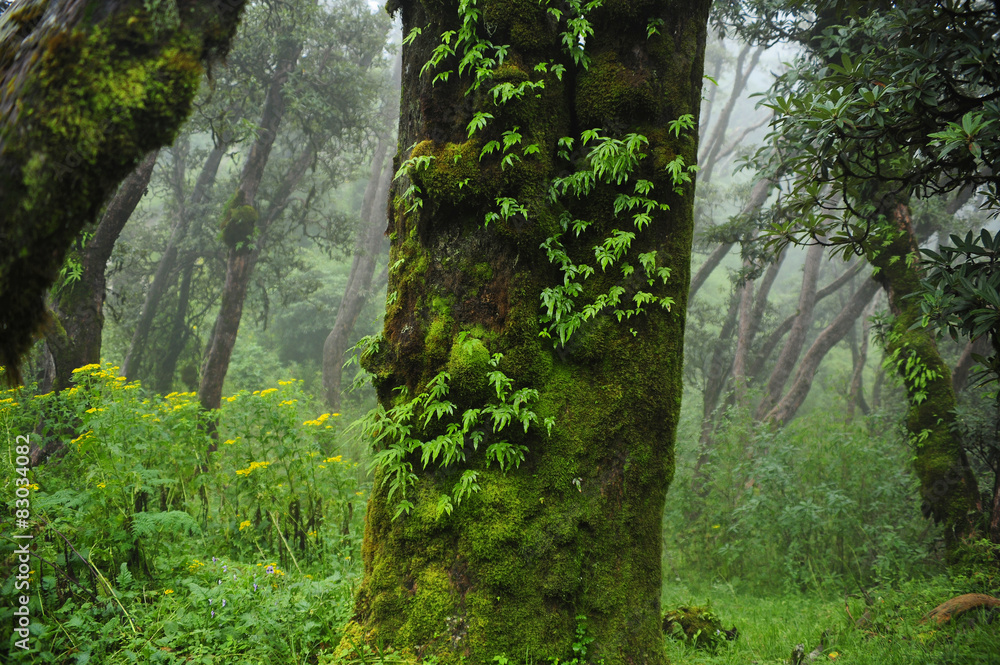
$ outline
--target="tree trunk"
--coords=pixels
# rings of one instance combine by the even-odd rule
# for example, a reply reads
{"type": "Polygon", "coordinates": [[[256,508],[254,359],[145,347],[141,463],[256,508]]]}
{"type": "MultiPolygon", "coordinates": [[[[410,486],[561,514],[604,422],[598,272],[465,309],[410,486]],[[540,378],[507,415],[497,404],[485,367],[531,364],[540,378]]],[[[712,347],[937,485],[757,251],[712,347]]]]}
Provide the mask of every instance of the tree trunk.
{"type": "Polygon", "coordinates": [[[878,283],[867,279],[860,288],[853,294],[837,317],[821,332],[803,357],[791,386],[786,394],[767,414],[764,419],[783,426],[791,420],[807,396],[820,363],[833,346],[845,336],[878,290],[878,283]]]}
{"type": "Polygon", "coordinates": [[[386,216],[381,205],[374,205],[385,201],[393,175],[391,163],[386,164],[388,145],[380,139],[364,200],[362,219],[367,223],[362,236],[357,243],[347,284],[339,307],[334,325],[324,344],[323,353],[323,381],[327,404],[332,411],[339,411],[341,404],[341,376],[344,353],[350,345],[350,337],[358,318],[370,294],[376,263],[385,234],[386,216]]]}
{"type": "MultiPolygon", "coordinates": [[[[579,629],[593,640],[579,656],[589,662],[665,664],[660,613],[662,516],[666,492],[673,470],[673,445],[680,405],[684,321],[693,230],[692,187],[675,194],[664,164],[678,154],[693,164],[698,146],[693,132],[667,133],[669,120],[698,113],[708,2],[608,0],[588,13],[595,32],[585,37],[590,69],[578,69],[564,51],[565,16],[556,21],[535,1],[481,0],[482,35],[511,47],[487,86],[543,80],[545,87],[495,106],[487,90],[465,95],[471,78],[458,74],[458,57],[444,61],[439,70],[455,69],[447,80],[431,83],[439,69],[420,75],[445,30],[462,25],[454,14],[459,2],[401,1],[406,36],[399,145],[426,159],[394,184],[390,224],[390,297],[382,340],[363,357],[385,410],[423,393],[444,369],[455,416],[412,431],[411,436],[432,440],[449,423],[460,428],[469,410],[508,404],[487,381],[494,362],[515,388],[539,391],[525,406],[537,414],[537,424],[496,433],[484,421],[483,445],[463,447],[463,459],[443,468],[437,458],[424,467],[417,453],[378,466],[366,516],[363,556],[365,574],[342,648],[354,641],[389,646],[446,663],[488,663],[496,656],[536,662],[572,658],[579,629]],[[669,312],[657,306],[620,323],[610,312],[599,313],[577,330],[563,350],[539,334],[557,335],[540,316],[540,294],[564,283],[564,273],[539,246],[560,232],[561,212],[592,223],[584,234],[561,234],[559,241],[573,261],[594,261],[594,248],[618,228],[633,228],[630,216],[614,216],[615,196],[634,191],[635,180],[599,184],[589,196],[549,196],[549,182],[573,165],[559,156],[559,139],[599,126],[618,139],[636,131],[650,139],[632,177],[650,182],[670,210],[656,209],[650,226],[637,233],[627,254],[634,267],[641,251],[669,260],[671,275],[652,289],[675,300],[669,312]],[[502,154],[479,158],[487,141],[515,129],[536,152],[501,168],[502,154]],[[527,448],[523,461],[504,470],[486,462],[502,438],[527,448]],[[391,470],[412,469],[413,484],[405,495],[413,510],[394,519],[403,498],[400,490],[390,496],[391,470]],[[465,472],[476,474],[477,489],[447,514],[438,513],[465,472]],[[467,127],[480,110],[497,118],[470,139],[467,127]],[[561,61],[568,67],[561,79],[536,65],[561,61]],[[516,200],[524,212],[500,209],[496,198],[516,200]],[[411,183],[421,189],[420,205],[404,195],[411,183]],[[553,417],[550,435],[540,422],[553,417]],[[484,226],[487,211],[500,215],[484,226]]],[[[576,302],[579,308],[619,282],[619,269],[598,267],[576,302]]],[[[397,452],[402,442],[382,440],[378,454],[397,452]]]]}
{"type": "MultiPolygon", "coordinates": [[[[362,309],[370,295],[376,260],[385,235],[386,219],[386,201],[394,172],[390,163],[386,163],[392,134],[389,130],[393,121],[399,117],[398,94],[392,94],[383,104],[382,117],[387,131],[380,135],[362,204],[361,219],[366,226],[356,245],[350,273],[333,327],[324,344],[323,355],[323,381],[327,404],[332,411],[340,411],[343,356],[349,346],[349,339],[362,309]]],[[[397,58],[390,79],[394,93],[400,81],[402,61],[397,58]]]]}
{"type": "MultiPolygon", "coordinates": [[[[756,354],[748,376],[755,377],[760,377],[769,358],[783,337],[793,326],[797,317],[797,313],[789,316],[774,329],[762,345],[760,351],[756,354]]],[[[865,263],[858,261],[847,269],[843,274],[825,287],[816,292],[816,304],[828,296],[836,292],[850,281],[865,263]]]]}
{"type": "Polygon", "coordinates": [[[819,244],[815,244],[809,247],[803,269],[803,278],[799,298],[797,312],[788,337],[768,380],[766,391],[758,408],[756,416],[758,420],[762,419],[778,401],[800,355],[813,320],[813,312],[817,299],[817,282],[825,247],[819,244]]]}
{"type": "Polygon", "coordinates": [[[173,379],[178,361],[191,336],[191,332],[187,320],[187,313],[190,300],[191,283],[195,269],[197,259],[192,256],[185,261],[181,270],[181,279],[178,292],[177,305],[172,318],[170,333],[168,337],[167,346],[157,364],[154,376],[154,391],[163,394],[171,392],[173,387],[173,379]]]}
{"type": "Polygon", "coordinates": [[[932,332],[922,327],[912,327],[923,318],[919,300],[908,296],[920,292],[920,280],[917,268],[919,255],[907,204],[883,205],[896,233],[872,259],[872,265],[878,269],[875,277],[887,291],[890,309],[896,318],[886,338],[885,354],[902,377],[909,403],[906,423],[915,451],[914,463],[920,484],[924,515],[944,524],[948,543],[953,544],[972,528],[969,516],[979,500],[976,482],[961,445],[953,433],[955,398],[949,369],[940,356],[932,332]]]}
{"type": "MultiPolygon", "coordinates": [[[[725,257],[735,243],[722,243],[713,251],[692,278],[688,298],[692,299],[708,277],[725,257]]],[[[752,215],[763,206],[774,184],[773,180],[763,179],[756,182],[752,188],[750,197],[739,214],[743,216],[752,215]]]]}
{"type": "MultiPolygon", "coordinates": [[[[121,375],[131,380],[137,377],[142,358],[146,350],[146,343],[161,300],[172,282],[180,246],[187,235],[189,227],[196,213],[195,209],[205,201],[214,182],[222,160],[229,148],[229,144],[221,143],[214,147],[205,161],[190,197],[188,205],[184,205],[182,191],[177,202],[180,208],[169,239],[145,296],[140,315],[121,369],[121,375]]],[[[176,187],[180,187],[183,183],[177,183],[175,178],[176,187]]]]}
{"type": "Polygon", "coordinates": [[[868,307],[862,314],[862,326],[860,343],[854,359],[854,365],[848,391],[847,402],[847,422],[851,422],[854,417],[855,409],[860,407],[864,415],[868,415],[871,411],[865,401],[863,386],[863,372],[867,361],[871,328],[870,318],[874,312],[874,307],[877,300],[873,299],[868,307]]]}
{"type": "Polygon", "coordinates": [[[704,164],[704,169],[701,175],[705,181],[710,180],[713,171],[717,164],[731,117],[736,104],[747,84],[750,76],[756,67],[766,47],[760,45],[750,54],[751,45],[745,44],[741,50],[735,67],[733,87],[726,104],[722,110],[711,135],[705,145],[703,151],[703,155],[699,162],[704,164]],[[744,66],[748,54],[751,61],[744,66]]]}
{"type": "Polygon", "coordinates": [[[106,292],[106,267],[117,239],[146,190],[155,164],[158,151],[152,151],[124,181],[115,196],[108,205],[94,234],[77,257],[81,270],[79,279],[61,289],[53,305],[54,323],[46,334],[46,343],[52,356],[54,375],[49,389],[59,391],[69,387],[73,370],[86,364],[100,363],[103,325],[104,319],[103,308],[106,292]]]}
{"type": "Polygon", "coordinates": [[[0,196],[4,209],[0,222],[0,339],[0,361],[9,380],[20,381],[19,363],[47,318],[43,298],[55,281],[70,245],[87,224],[94,222],[105,200],[148,152],[173,142],[200,85],[205,63],[227,50],[244,4],[243,0],[222,0],[213,3],[181,2],[177,27],[152,30],[149,23],[169,20],[159,13],[174,11],[173,3],[125,3],[109,0],[82,2],[75,0],[24,0],[0,17],[0,196]]]}
{"type": "MultiPolygon", "coordinates": [[[[275,216],[270,214],[261,219],[254,204],[257,192],[285,109],[284,88],[295,67],[302,49],[302,43],[286,43],[280,54],[266,97],[257,136],[244,165],[236,192],[225,210],[222,225],[223,240],[228,247],[226,275],[218,313],[202,366],[198,396],[201,404],[206,410],[219,409],[221,402],[222,390],[240,324],[245,296],[267,230],[266,226],[275,216]]],[[[279,202],[279,206],[283,209],[287,202],[279,202]]],[[[312,154],[312,148],[307,148],[306,152],[312,154]]]]}

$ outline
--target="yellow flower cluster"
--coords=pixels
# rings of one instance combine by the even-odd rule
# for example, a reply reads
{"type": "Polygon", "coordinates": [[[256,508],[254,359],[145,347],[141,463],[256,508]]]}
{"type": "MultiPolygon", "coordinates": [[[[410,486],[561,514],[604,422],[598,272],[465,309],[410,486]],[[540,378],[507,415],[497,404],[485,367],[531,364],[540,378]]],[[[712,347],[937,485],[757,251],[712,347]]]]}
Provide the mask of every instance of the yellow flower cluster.
{"type": "Polygon", "coordinates": [[[290,406],[295,404],[298,400],[292,399],[290,400],[285,400],[280,403],[280,406],[290,406]]]}
{"type": "Polygon", "coordinates": [[[330,417],[338,417],[342,414],[338,413],[325,413],[312,420],[303,421],[303,425],[310,426],[320,426],[324,424],[330,417]]]}
{"type": "Polygon", "coordinates": [[[270,462],[252,462],[249,467],[235,471],[237,475],[242,475],[247,476],[255,470],[258,469],[263,469],[269,466],[270,462]]]}
{"type": "Polygon", "coordinates": [[[248,520],[243,520],[239,525],[239,531],[243,531],[246,527],[247,528],[251,526],[251,522],[248,520]]]}
{"type": "Polygon", "coordinates": [[[229,439],[223,442],[225,446],[226,445],[234,445],[239,440],[238,436],[237,439],[229,439]]]}
{"type": "Polygon", "coordinates": [[[277,388],[271,388],[260,391],[254,391],[253,395],[255,395],[265,396],[273,392],[277,392],[277,388]]]}
{"type": "Polygon", "coordinates": [[[290,380],[279,380],[278,383],[279,386],[285,386],[294,384],[296,382],[295,378],[290,380]]]}
{"type": "Polygon", "coordinates": [[[342,456],[338,455],[338,456],[328,458],[323,460],[323,463],[338,463],[342,462],[342,456]]]}
{"type": "Polygon", "coordinates": [[[199,567],[203,567],[205,564],[196,559],[194,559],[192,564],[188,566],[189,570],[189,571],[193,572],[197,570],[199,567]]]}
{"type": "Polygon", "coordinates": [[[90,430],[83,433],[77,437],[71,440],[71,444],[76,444],[78,449],[81,447],[83,442],[94,433],[90,430]]]}

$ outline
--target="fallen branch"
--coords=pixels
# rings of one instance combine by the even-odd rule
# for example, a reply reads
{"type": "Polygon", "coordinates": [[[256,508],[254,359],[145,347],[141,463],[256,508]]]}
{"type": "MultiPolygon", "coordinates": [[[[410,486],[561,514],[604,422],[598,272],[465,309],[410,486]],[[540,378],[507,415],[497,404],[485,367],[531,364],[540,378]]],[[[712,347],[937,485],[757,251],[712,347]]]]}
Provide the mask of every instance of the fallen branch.
{"type": "Polygon", "coordinates": [[[934,618],[938,624],[946,623],[952,618],[969,610],[976,609],[981,607],[992,608],[1000,607],[1000,599],[984,594],[969,593],[955,597],[937,606],[924,617],[921,622],[934,618]]]}

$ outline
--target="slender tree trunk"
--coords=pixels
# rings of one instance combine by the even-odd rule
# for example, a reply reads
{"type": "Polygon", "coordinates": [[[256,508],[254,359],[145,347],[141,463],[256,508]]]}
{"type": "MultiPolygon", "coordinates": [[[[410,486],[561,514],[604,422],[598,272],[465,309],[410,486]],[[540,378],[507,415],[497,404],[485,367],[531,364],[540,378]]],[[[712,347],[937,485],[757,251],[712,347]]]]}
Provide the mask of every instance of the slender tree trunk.
{"type": "Polygon", "coordinates": [[[780,426],[787,424],[793,417],[807,396],[820,363],[833,346],[845,336],[879,289],[878,283],[867,279],[858,290],[853,294],[837,317],[821,332],[802,358],[791,386],[786,394],[763,418],[780,426]]]}
{"type": "MultiPolygon", "coordinates": [[[[777,347],[779,342],[792,327],[797,317],[797,313],[789,316],[783,321],[770,333],[758,352],[755,356],[749,372],[750,377],[761,377],[768,360],[777,347]]],[[[844,273],[825,287],[816,292],[816,304],[836,292],[851,280],[865,263],[858,261],[847,269],[844,273]]]]}
{"type": "MultiPolygon", "coordinates": [[[[380,205],[369,205],[362,218],[368,222],[356,247],[349,276],[333,327],[324,344],[323,355],[323,381],[327,404],[334,411],[339,411],[341,404],[341,374],[344,354],[350,344],[350,336],[370,293],[377,258],[383,242],[386,217],[380,205]]],[[[371,194],[372,202],[383,202],[387,196],[393,173],[391,163],[386,164],[387,146],[380,142],[366,194],[365,202],[371,194]]]]}
{"type": "Polygon", "coordinates": [[[187,315],[190,298],[191,284],[196,266],[196,258],[192,256],[185,260],[181,272],[181,278],[176,307],[172,320],[170,332],[167,341],[167,346],[157,365],[154,377],[154,390],[162,394],[172,392],[173,379],[178,361],[191,336],[187,321],[187,315]]]}
{"type": "MultiPolygon", "coordinates": [[[[377,256],[382,245],[387,220],[385,203],[394,171],[391,162],[386,163],[392,134],[388,129],[399,114],[398,95],[393,95],[383,104],[382,119],[387,129],[379,138],[362,204],[361,217],[366,226],[357,242],[349,276],[333,327],[324,344],[323,355],[323,381],[327,404],[332,411],[340,411],[343,356],[349,346],[349,340],[361,312],[370,294],[377,256]]],[[[390,78],[394,92],[400,81],[402,60],[397,58],[390,78]]]]}
{"type": "Polygon", "coordinates": [[[46,340],[53,362],[54,374],[50,388],[59,391],[69,387],[73,370],[80,366],[101,362],[101,348],[104,317],[103,308],[106,292],[106,267],[117,239],[146,190],[155,164],[158,151],[152,151],[124,181],[102,216],[93,236],[77,256],[81,269],[79,279],[63,288],[53,304],[54,324],[46,334],[46,340]]]}
{"type": "Polygon", "coordinates": [[[990,349],[990,341],[988,335],[984,335],[979,338],[966,344],[952,373],[952,385],[956,395],[966,389],[972,368],[976,363],[973,355],[988,356],[990,349]]]}
{"type": "MultiPolygon", "coordinates": [[[[252,145],[242,171],[238,187],[224,214],[222,226],[224,241],[228,247],[226,275],[218,313],[202,366],[198,397],[205,410],[218,409],[221,403],[222,390],[240,324],[247,289],[267,230],[266,226],[274,217],[268,214],[263,220],[253,204],[285,110],[284,88],[295,67],[302,49],[301,43],[287,43],[282,48],[266,97],[256,140],[252,145]]],[[[279,204],[283,210],[288,201],[279,204]]]]}
{"type": "Polygon", "coordinates": [[[107,197],[150,151],[172,143],[200,86],[205,64],[226,51],[245,3],[241,0],[185,4],[174,27],[151,31],[149,24],[166,19],[158,13],[172,11],[171,3],[142,3],[101,0],[86,2],[24,0],[4,13],[0,50],[0,197],[4,208],[0,223],[0,359],[9,380],[20,381],[18,365],[47,318],[44,298],[55,281],[69,247],[86,225],[95,221],[107,197]],[[129,94],[112,94],[126,88],[129,94]]]}
{"type": "Polygon", "coordinates": [[[924,515],[944,524],[948,542],[952,545],[972,528],[969,516],[979,501],[977,485],[963,449],[953,433],[955,397],[948,366],[943,362],[931,331],[915,325],[923,318],[918,299],[908,297],[921,289],[917,268],[919,255],[907,204],[883,204],[886,215],[894,225],[896,233],[891,242],[880,248],[872,263],[878,270],[875,277],[887,291],[890,309],[896,318],[886,339],[885,352],[903,379],[909,403],[906,424],[914,446],[914,463],[921,488],[924,515]]]}
{"type": "Polygon", "coordinates": [[[809,247],[803,269],[803,277],[798,304],[797,313],[784,346],[767,382],[766,391],[758,408],[756,416],[758,420],[762,419],[778,401],[800,355],[813,320],[813,312],[816,302],[818,276],[825,247],[818,244],[809,247]]]}
{"type": "Polygon", "coordinates": [[[748,43],[742,49],[738,57],[734,75],[734,81],[732,90],[725,106],[722,110],[711,135],[705,143],[699,163],[704,164],[702,176],[706,182],[710,181],[712,173],[717,163],[733,111],[748,82],[750,76],[757,65],[765,47],[760,45],[750,54],[751,47],[748,43]],[[750,62],[746,62],[747,55],[750,55],[750,62]]]}
{"type": "Polygon", "coordinates": [[[874,312],[874,305],[877,300],[873,299],[870,305],[862,314],[862,320],[861,337],[854,364],[847,397],[847,421],[852,422],[856,408],[860,407],[864,415],[868,415],[870,410],[865,401],[863,387],[863,378],[864,370],[868,357],[869,342],[871,331],[871,325],[870,318],[874,312]]]}
{"type": "MultiPolygon", "coordinates": [[[[734,243],[722,243],[713,251],[692,278],[690,290],[688,297],[692,299],[708,277],[728,254],[734,243]]],[[[753,214],[763,206],[774,184],[774,180],[762,179],[754,184],[749,198],[739,215],[748,216],[753,214]]]]}
{"type": "MultiPolygon", "coordinates": [[[[404,458],[416,479],[405,497],[414,504],[409,515],[393,519],[402,496],[390,496],[385,465],[376,470],[367,512],[363,554],[365,574],[342,648],[362,641],[411,651],[417,659],[433,655],[444,663],[485,663],[504,655],[520,662],[572,658],[578,628],[588,634],[587,662],[665,664],[660,611],[662,512],[673,467],[673,444],[679,412],[684,317],[690,274],[693,209],[690,187],[676,195],[661,162],[642,160],[634,177],[649,180],[671,209],[655,211],[651,226],[636,235],[628,255],[651,251],[669,259],[672,272],[661,290],[675,301],[670,313],[658,307],[621,324],[611,314],[600,314],[578,330],[563,354],[539,334],[548,329],[539,317],[542,290],[563,284],[563,276],[539,246],[558,231],[561,211],[593,222],[585,235],[563,235],[561,242],[577,260],[594,262],[594,245],[623,223],[613,215],[616,193],[634,191],[634,182],[600,185],[597,198],[550,200],[548,183],[570,164],[559,157],[559,139],[602,125],[616,136],[647,131],[649,155],[696,157],[696,137],[660,131],[672,117],[699,113],[707,2],[608,0],[588,11],[595,32],[586,38],[590,69],[580,70],[564,54],[562,26],[538,3],[482,0],[476,5],[493,42],[511,46],[491,83],[544,80],[545,87],[496,107],[488,94],[464,94],[471,80],[458,74],[458,58],[441,64],[455,70],[446,82],[419,74],[446,30],[455,25],[458,2],[402,1],[403,32],[414,39],[403,46],[404,72],[399,145],[434,159],[394,185],[390,224],[391,249],[390,300],[382,341],[363,358],[385,410],[399,403],[399,388],[419,396],[443,369],[451,375],[448,398],[460,414],[498,399],[487,380],[492,356],[515,387],[539,391],[530,408],[556,421],[549,435],[543,427],[515,428],[509,441],[526,446],[525,461],[504,471],[486,463],[486,439],[476,452],[469,444],[458,467],[423,466],[417,454],[404,458]],[[503,170],[497,155],[479,160],[485,140],[514,127],[538,152],[503,170]],[[464,471],[474,472],[479,489],[438,520],[436,509],[464,471]],[[527,211],[483,225],[485,212],[497,210],[497,197],[515,198],[527,211]],[[478,135],[469,138],[467,127],[480,110],[498,117],[478,135]],[[403,195],[411,182],[422,189],[422,206],[408,205],[403,195]],[[565,61],[569,70],[561,79],[536,64],[565,61]],[[658,33],[646,38],[653,18],[660,20],[658,33]]],[[[586,282],[581,298],[588,302],[617,281],[609,272],[586,282]]]]}
{"type": "Polygon", "coordinates": [[[187,206],[183,206],[183,193],[178,200],[181,209],[173,226],[169,240],[159,262],[152,281],[146,293],[137,324],[121,369],[121,375],[131,380],[137,377],[142,358],[146,350],[146,343],[162,298],[171,284],[181,243],[186,237],[196,209],[205,201],[214,182],[219,168],[228,148],[228,144],[218,144],[210,152],[196,182],[187,206]]]}

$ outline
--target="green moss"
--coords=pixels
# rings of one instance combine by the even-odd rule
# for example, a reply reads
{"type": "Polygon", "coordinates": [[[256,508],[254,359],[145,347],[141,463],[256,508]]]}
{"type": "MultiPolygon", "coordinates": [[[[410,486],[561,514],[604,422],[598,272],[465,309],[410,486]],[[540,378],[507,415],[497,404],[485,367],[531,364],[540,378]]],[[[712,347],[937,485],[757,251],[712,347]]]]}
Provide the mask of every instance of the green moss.
{"type": "Polygon", "coordinates": [[[85,223],[92,222],[109,193],[149,150],[171,143],[187,115],[214,46],[209,46],[200,18],[215,14],[233,30],[242,2],[218,11],[195,8],[176,29],[159,32],[150,29],[150,15],[142,8],[116,9],[95,24],[65,15],[65,7],[39,0],[21,3],[3,23],[0,71],[4,72],[0,99],[2,162],[0,185],[8,205],[0,229],[6,243],[0,250],[0,309],[4,314],[5,339],[0,348],[0,363],[13,368],[32,342],[32,335],[45,319],[42,297],[55,278],[67,248],[85,223]]]}
{"type": "Polygon", "coordinates": [[[736,639],[738,632],[735,627],[727,631],[719,618],[709,606],[681,606],[664,613],[662,628],[666,636],[690,642],[696,647],[710,649],[715,649],[722,645],[726,640],[736,639]]]}
{"type": "Polygon", "coordinates": [[[227,206],[220,222],[220,229],[224,243],[231,249],[244,246],[251,241],[256,231],[256,226],[260,215],[254,206],[242,204],[243,199],[242,192],[238,192],[227,206]]]}
{"type": "Polygon", "coordinates": [[[598,127],[642,117],[655,117],[658,106],[656,91],[643,70],[624,67],[614,51],[605,51],[595,57],[589,69],[580,76],[577,100],[577,112],[583,125],[587,127],[598,127]]]}
{"type": "Polygon", "coordinates": [[[435,158],[426,169],[421,169],[412,175],[414,180],[422,189],[425,202],[433,209],[445,204],[457,205],[469,199],[475,199],[482,196],[479,161],[479,153],[481,146],[478,140],[473,139],[460,144],[448,143],[439,146],[430,141],[423,141],[415,147],[412,153],[412,157],[431,156],[435,158]]]}

